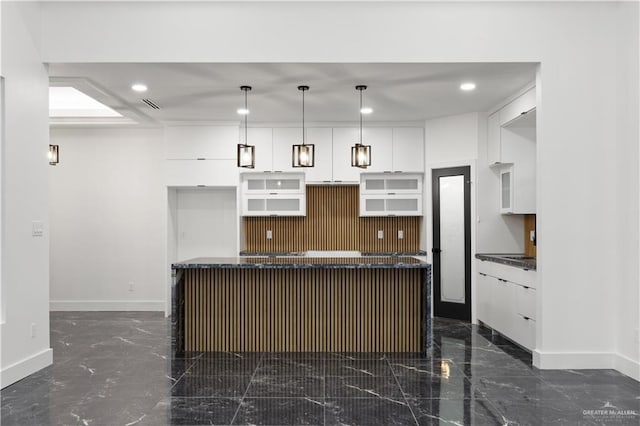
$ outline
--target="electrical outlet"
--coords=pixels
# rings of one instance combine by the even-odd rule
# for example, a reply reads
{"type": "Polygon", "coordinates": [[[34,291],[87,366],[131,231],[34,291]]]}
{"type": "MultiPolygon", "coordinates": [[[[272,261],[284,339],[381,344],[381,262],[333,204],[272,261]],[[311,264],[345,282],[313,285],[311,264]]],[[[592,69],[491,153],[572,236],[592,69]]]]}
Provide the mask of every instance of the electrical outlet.
{"type": "Polygon", "coordinates": [[[404,234],[403,230],[398,230],[398,239],[402,239],[404,238],[404,234]]]}
{"type": "Polygon", "coordinates": [[[134,292],[134,283],[135,282],[131,281],[128,283],[129,285],[128,291],[130,292],[134,292]]]}
{"type": "Polygon", "coordinates": [[[267,230],[266,233],[266,239],[270,239],[269,240],[273,238],[273,235],[272,230],[267,230]]]}
{"type": "Polygon", "coordinates": [[[37,324],[33,323],[31,325],[31,338],[35,338],[36,336],[36,325],[37,324]]]}
{"type": "Polygon", "coordinates": [[[378,230],[377,233],[377,237],[378,239],[382,239],[384,238],[384,234],[383,230],[378,230]]]}
{"type": "Polygon", "coordinates": [[[530,242],[535,242],[535,232],[534,230],[530,230],[530,232],[529,236],[530,242]]]}

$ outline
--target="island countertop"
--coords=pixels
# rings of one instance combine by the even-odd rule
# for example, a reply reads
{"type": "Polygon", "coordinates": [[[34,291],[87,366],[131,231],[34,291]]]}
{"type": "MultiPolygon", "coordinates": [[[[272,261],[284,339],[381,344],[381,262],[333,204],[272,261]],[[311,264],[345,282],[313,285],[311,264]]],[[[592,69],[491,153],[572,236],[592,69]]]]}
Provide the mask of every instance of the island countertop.
{"type": "Polygon", "coordinates": [[[349,257],[239,257],[209,257],[197,258],[172,264],[173,270],[182,269],[414,269],[429,268],[430,264],[412,257],[382,256],[349,257]]]}

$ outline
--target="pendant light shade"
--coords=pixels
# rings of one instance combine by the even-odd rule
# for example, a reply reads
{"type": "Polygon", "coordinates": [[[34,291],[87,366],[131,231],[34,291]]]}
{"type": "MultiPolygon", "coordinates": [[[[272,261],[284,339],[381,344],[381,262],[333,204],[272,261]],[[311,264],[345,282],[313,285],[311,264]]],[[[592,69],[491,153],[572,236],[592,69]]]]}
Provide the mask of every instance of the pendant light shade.
{"type": "Polygon", "coordinates": [[[58,164],[59,162],[59,146],[57,145],[53,145],[49,144],[49,150],[48,154],[49,164],[54,166],[58,164]]]}
{"type": "Polygon", "coordinates": [[[255,167],[255,146],[248,144],[247,133],[248,135],[247,126],[248,107],[247,100],[247,94],[252,88],[249,86],[241,86],[240,88],[244,93],[244,102],[245,100],[244,109],[244,143],[239,143],[237,146],[237,166],[243,168],[251,168],[251,169],[255,167]]]}
{"type": "Polygon", "coordinates": [[[359,141],[355,145],[351,147],[351,163],[352,167],[366,168],[371,165],[371,145],[364,145],[362,142],[362,91],[367,89],[367,85],[359,85],[355,87],[360,93],[360,124],[359,141]]]}
{"type": "Polygon", "coordinates": [[[314,144],[306,144],[305,120],[304,97],[304,92],[309,90],[309,86],[298,86],[298,90],[302,91],[302,144],[294,145],[292,147],[292,167],[314,167],[315,153],[315,148],[314,144]]]}

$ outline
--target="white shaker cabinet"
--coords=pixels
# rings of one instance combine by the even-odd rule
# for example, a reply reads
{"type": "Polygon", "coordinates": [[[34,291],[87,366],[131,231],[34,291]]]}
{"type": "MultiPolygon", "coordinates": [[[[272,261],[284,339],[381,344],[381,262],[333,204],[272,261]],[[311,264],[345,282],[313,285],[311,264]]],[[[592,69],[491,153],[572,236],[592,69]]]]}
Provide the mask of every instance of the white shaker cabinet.
{"type": "MultiPolygon", "coordinates": [[[[254,169],[241,168],[241,172],[257,172],[272,171],[273,143],[273,128],[247,128],[247,138],[249,144],[255,146],[255,165],[254,169]]],[[[241,136],[241,140],[244,141],[244,128],[240,128],[241,136]]]]}
{"type": "Polygon", "coordinates": [[[169,126],[165,128],[165,158],[174,160],[219,159],[235,159],[237,154],[237,145],[239,141],[239,130],[238,126],[169,126]]]}
{"type": "Polygon", "coordinates": [[[422,216],[422,187],[423,175],[415,173],[362,173],[360,185],[360,202],[359,206],[360,216],[422,216]]]}
{"type": "MultiPolygon", "coordinates": [[[[332,180],[335,182],[359,183],[360,172],[366,170],[351,166],[351,148],[359,139],[359,128],[334,128],[333,133],[332,172],[333,176],[332,180]]],[[[373,162],[375,159],[375,151],[373,154],[373,162]]]]}
{"type": "Polygon", "coordinates": [[[306,190],[304,173],[241,173],[242,216],[304,216],[306,212],[306,190]]]}
{"type": "Polygon", "coordinates": [[[533,87],[503,107],[500,111],[500,125],[504,126],[513,120],[521,116],[526,114],[536,108],[536,88],[533,87]]]}
{"type": "Polygon", "coordinates": [[[297,169],[305,172],[307,183],[326,183],[333,180],[332,168],[333,154],[333,133],[332,128],[306,128],[306,144],[314,144],[315,165],[311,168],[301,168],[297,169]]]}
{"type": "Polygon", "coordinates": [[[393,160],[392,169],[395,172],[415,172],[424,173],[424,128],[393,128],[393,138],[392,145],[393,149],[392,162],[393,160]]]}
{"type": "Polygon", "coordinates": [[[273,159],[272,170],[275,171],[299,172],[301,170],[292,167],[292,146],[295,144],[302,144],[302,127],[298,128],[273,128],[273,159]]]}

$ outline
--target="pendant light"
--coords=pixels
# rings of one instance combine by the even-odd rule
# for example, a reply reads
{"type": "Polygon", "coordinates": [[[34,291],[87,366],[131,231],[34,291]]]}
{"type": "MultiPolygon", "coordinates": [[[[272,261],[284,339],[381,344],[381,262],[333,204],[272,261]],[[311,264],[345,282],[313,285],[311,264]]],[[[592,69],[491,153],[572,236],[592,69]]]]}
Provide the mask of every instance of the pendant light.
{"type": "Polygon", "coordinates": [[[251,145],[248,145],[247,132],[247,118],[248,114],[247,93],[252,90],[252,86],[241,86],[240,88],[244,93],[244,143],[239,143],[237,146],[237,166],[243,168],[255,168],[255,146],[251,145]]]}
{"type": "Polygon", "coordinates": [[[352,167],[366,168],[371,165],[371,145],[364,145],[362,142],[362,91],[367,89],[367,85],[359,85],[355,87],[360,93],[360,123],[359,142],[351,147],[351,163],[352,167]]]}
{"type": "Polygon", "coordinates": [[[314,167],[314,154],[315,148],[314,144],[306,144],[305,122],[304,93],[309,90],[309,86],[298,86],[298,90],[302,91],[302,144],[294,144],[292,147],[292,167],[314,167]]]}
{"type": "Polygon", "coordinates": [[[54,145],[50,144],[48,154],[49,164],[54,166],[58,164],[59,162],[59,145],[54,145]]]}

